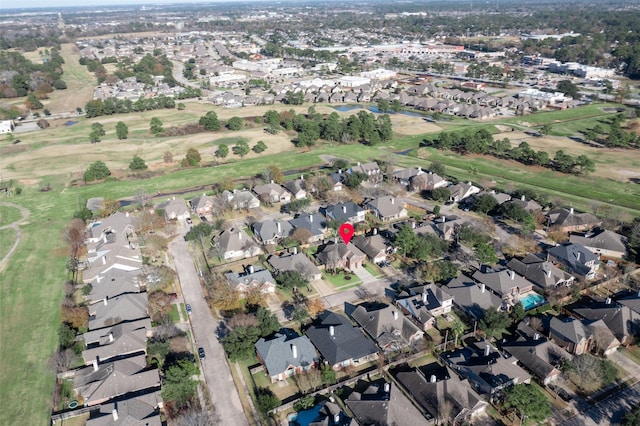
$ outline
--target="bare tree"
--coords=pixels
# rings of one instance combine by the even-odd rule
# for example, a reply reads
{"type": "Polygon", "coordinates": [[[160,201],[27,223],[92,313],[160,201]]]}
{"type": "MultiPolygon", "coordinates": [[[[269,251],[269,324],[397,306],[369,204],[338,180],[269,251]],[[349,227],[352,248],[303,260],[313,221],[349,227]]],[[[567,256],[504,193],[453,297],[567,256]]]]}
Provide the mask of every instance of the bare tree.
{"type": "Polygon", "coordinates": [[[214,409],[208,410],[200,408],[190,407],[179,416],[173,420],[173,424],[177,426],[212,426],[221,424],[221,421],[214,409]]]}
{"type": "Polygon", "coordinates": [[[612,342],[615,338],[607,327],[602,325],[591,327],[591,334],[597,354],[603,354],[609,347],[612,342]]]}
{"type": "Polygon", "coordinates": [[[540,318],[536,317],[531,317],[530,321],[529,322],[529,326],[533,329],[537,331],[541,331],[543,326],[542,321],[540,318]]]}
{"type": "Polygon", "coordinates": [[[439,420],[441,424],[445,425],[449,424],[451,416],[453,409],[453,405],[451,401],[445,398],[443,398],[438,405],[438,410],[439,420]]]}

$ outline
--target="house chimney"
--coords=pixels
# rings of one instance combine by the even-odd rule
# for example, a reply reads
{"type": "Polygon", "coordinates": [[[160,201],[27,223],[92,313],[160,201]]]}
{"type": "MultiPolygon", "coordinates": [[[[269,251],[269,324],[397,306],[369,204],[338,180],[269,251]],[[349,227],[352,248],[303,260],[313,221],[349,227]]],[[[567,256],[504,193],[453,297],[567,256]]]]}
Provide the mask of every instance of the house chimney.
{"type": "Polygon", "coordinates": [[[112,411],[113,421],[118,421],[119,417],[118,418],[118,413],[117,409],[114,408],[112,411]]]}
{"type": "Polygon", "coordinates": [[[104,256],[103,255],[102,260],[103,265],[106,265],[106,256],[104,256]]]}
{"type": "Polygon", "coordinates": [[[242,231],[239,231],[237,235],[238,235],[238,239],[241,240],[242,238],[242,231]]]}
{"type": "Polygon", "coordinates": [[[338,172],[340,174],[342,174],[342,169],[339,169],[338,172]]]}
{"type": "Polygon", "coordinates": [[[548,278],[552,277],[551,276],[551,271],[549,268],[546,272],[547,279],[548,278]]]}
{"type": "Polygon", "coordinates": [[[334,423],[336,424],[340,424],[340,414],[338,411],[338,413],[334,415],[334,423]]]}
{"type": "Polygon", "coordinates": [[[423,172],[420,165],[419,167],[418,165],[418,174],[422,173],[423,172]]]}
{"type": "Polygon", "coordinates": [[[176,201],[175,200],[175,196],[172,196],[172,200],[176,201]]]}
{"type": "Polygon", "coordinates": [[[113,343],[114,341],[115,340],[112,332],[110,332],[109,335],[109,343],[113,343]]]}
{"type": "Polygon", "coordinates": [[[108,296],[104,296],[106,297],[103,299],[104,306],[107,306],[108,302],[108,296]]]}
{"type": "Polygon", "coordinates": [[[481,293],[484,293],[485,291],[485,285],[483,282],[481,285],[481,293]]]}
{"type": "Polygon", "coordinates": [[[441,216],[441,222],[444,223],[446,222],[446,216],[442,215],[444,216],[441,216]]]}
{"type": "Polygon", "coordinates": [[[309,222],[312,223],[313,223],[313,215],[311,214],[309,214],[309,222]]]}
{"type": "Polygon", "coordinates": [[[126,217],[129,217],[130,213],[128,212],[125,213],[126,217]]]}
{"type": "Polygon", "coordinates": [[[425,290],[422,294],[422,300],[423,304],[427,304],[428,298],[428,294],[425,290]]]}
{"type": "Polygon", "coordinates": [[[304,179],[304,175],[300,175],[300,180],[303,181],[304,179]]]}
{"type": "Polygon", "coordinates": [[[522,195],[521,197],[521,201],[524,201],[522,202],[526,201],[526,199],[525,195],[522,195]]]}
{"type": "Polygon", "coordinates": [[[251,264],[248,268],[249,274],[254,274],[254,266],[252,265],[251,264]]]}
{"type": "Polygon", "coordinates": [[[346,206],[342,206],[342,210],[345,215],[347,210],[346,206]]]}
{"type": "Polygon", "coordinates": [[[433,373],[430,377],[430,383],[436,383],[437,379],[435,374],[434,376],[433,373]]]}
{"type": "Polygon", "coordinates": [[[539,333],[535,333],[533,337],[534,341],[536,341],[540,338],[540,334],[539,333]]]}
{"type": "Polygon", "coordinates": [[[607,297],[605,301],[606,304],[609,305],[610,305],[612,301],[611,297],[607,297]]]}
{"type": "Polygon", "coordinates": [[[377,228],[373,228],[373,235],[377,235],[378,234],[378,230],[377,228]]]}
{"type": "Polygon", "coordinates": [[[270,184],[274,184],[274,180],[272,180],[274,179],[270,180],[270,184]]]}
{"type": "Polygon", "coordinates": [[[296,255],[297,255],[297,247],[293,247],[293,254],[296,255]]]}
{"type": "Polygon", "coordinates": [[[297,354],[297,349],[296,345],[291,345],[292,355],[294,359],[297,359],[298,353],[297,354]]]}
{"type": "Polygon", "coordinates": [[[334,326],[330,326],[329,329],[329,333],[331,337],[332,335],[332,338],[335,334],[335,330],[334,326]]]}
{"type": "Polygon", "coordinates": [[[92,363],[94,372],[97,372],[99,368],[98,365],[98,358],[96,357],[97,358],[92,361],[92,363]]]}
{"type": "Polygon", "coordinates": [[[283,231],[282,230],[281,223],[279,222],[276,223],[277,228],[277,232],[279,233],[283,231]]]}
{"type": "Polygon", "coordinates": [[[96,277],[96,283],[100,283],[101,282],[101,278],[98,274],[96,277]]]}
{"type": "Polygon", "coordinates": [[[391,196],[391,200],[390,200],[392,205],[394,205],[395,201],[396,200],[392,197],[391,196]]]}
{"type": "Polygon", "coordinates": [[[413,219],[411,222],[411,228],[414,229],[416,228],[416,223],[413,219]]]}
{"type": "Polygon", "coordinates": [[[357,166],[361,166],[361,163],[359,162],[357,162],[357,166]]]}
{"type": "Polygon", "coordinates": [[[485,357],[489,356],[491,349],[490,345],[487,344],[485,347],[484,355],[485,357]]]}
{"type": "Polygon", "coordinates": [[[572,206],[569,210],[570,215],[571,214],[574,214],[574,209],[572,206]]]}
{"type": "Polygon", "coordinates": [[[385,393],[389,393],[390,391],[390,384],[389,382],[385,382],[384,387],[384,391],[385,393]]]}
{"type": "Polygon", "coordinates": [[[580,252],[576,252],[576,258],[579,262],[581,255],[581,253],[580,252]]]}
{"type": "Polygon", "coordinates": [[[394,310],[392,313],[394,321],[395,320],[399,319],[398,318],[398,312],[394,310]]]}
{"type": "Polygon", "coordinates": [[[513,280],[515,279],[515,272],[511,270],[509,272],[510,279],[513,280]]]}

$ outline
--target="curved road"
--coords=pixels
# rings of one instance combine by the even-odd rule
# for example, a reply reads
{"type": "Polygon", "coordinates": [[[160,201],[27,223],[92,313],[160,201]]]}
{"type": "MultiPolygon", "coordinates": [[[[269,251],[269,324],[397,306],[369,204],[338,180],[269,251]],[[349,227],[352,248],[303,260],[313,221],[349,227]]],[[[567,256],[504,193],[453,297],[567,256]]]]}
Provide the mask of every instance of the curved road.
{"type": "Polygon", "coordinates": [[[22,214],[22,218],[10,224],[0,227],[0,231],[1,230],[9,228],[14,229],[16,233],[16,237],[15,241],[13,245],[7,253],[0,261],[0,270],[4,267],[10,257],[17,248],[20,242],[21,238],[21,231],[19,225],[25,221],[29,218],[30,212],[26,208],[16,205],[12,203],[4,202],[0,202],[0,206],[12,207],[18,209],[22,214]]]}
{"type": "Polygon", "coordinates": [[[183,228],[180,233],[169,245],[169,250],[174,259],[175,268],[178,275],[185,302],[190,304],[192,308],[192,314],[189,318],[197,347],[204,347],[206,357],[201,363],[202,369],[211,399],[222,422],[226,426],[247,426],[248,422],[243,411],[238,392],[234,383],[223,348],[216,335],[217,322],[212,315],[205,300],[197,271],[192,259],[187,242],[182,238],[187,228],[183,228]]]}

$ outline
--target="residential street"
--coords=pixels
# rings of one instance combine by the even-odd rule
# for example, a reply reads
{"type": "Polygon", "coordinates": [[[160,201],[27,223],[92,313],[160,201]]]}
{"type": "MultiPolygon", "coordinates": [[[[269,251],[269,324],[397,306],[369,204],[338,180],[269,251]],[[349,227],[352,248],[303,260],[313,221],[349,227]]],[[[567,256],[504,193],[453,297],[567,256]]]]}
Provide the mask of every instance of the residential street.
{"type": "Polygon", "coordinates": [[[606,426],[619,423],[625,413],[640,403],[640,382],[623,390],[585,411],[581,411],[578,415],[564,422],[562,426],[606,426]]]}
{"type": "Polygon", "coordinates": [[[237,426],[243,426],[248,425],[222,346],[218,340],[215,333],[218,324],[207,307],[199,280],[198,274],[192,260],[187,242],[179,235],[169,245],[170,252],[173,257],[185,301],[191,305],[193,314],[189,316],[197,347],[203,347],[207,356],[202,362],[202,369],[211,398],[219,416],[224,421],[224,425],[237,426]]]}

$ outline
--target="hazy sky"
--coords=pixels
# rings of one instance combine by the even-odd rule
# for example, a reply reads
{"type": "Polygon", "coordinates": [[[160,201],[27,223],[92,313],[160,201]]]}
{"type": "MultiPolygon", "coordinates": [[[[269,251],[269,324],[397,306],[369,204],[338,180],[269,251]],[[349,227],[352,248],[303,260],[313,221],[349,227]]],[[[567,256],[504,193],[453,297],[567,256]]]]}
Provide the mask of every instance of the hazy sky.
{"type": "Polygon", "coordinates": [[[173,4],[196,3],[208,1],[209,2],[219,2],[219,0],[88,0],[21,0],[17,1],[7,0],[0,0],[0,9],[27,8],[33,8],[42,7],[51,8],[71,6],[80,6],[125,5],[148,4],[173,4]]]}

